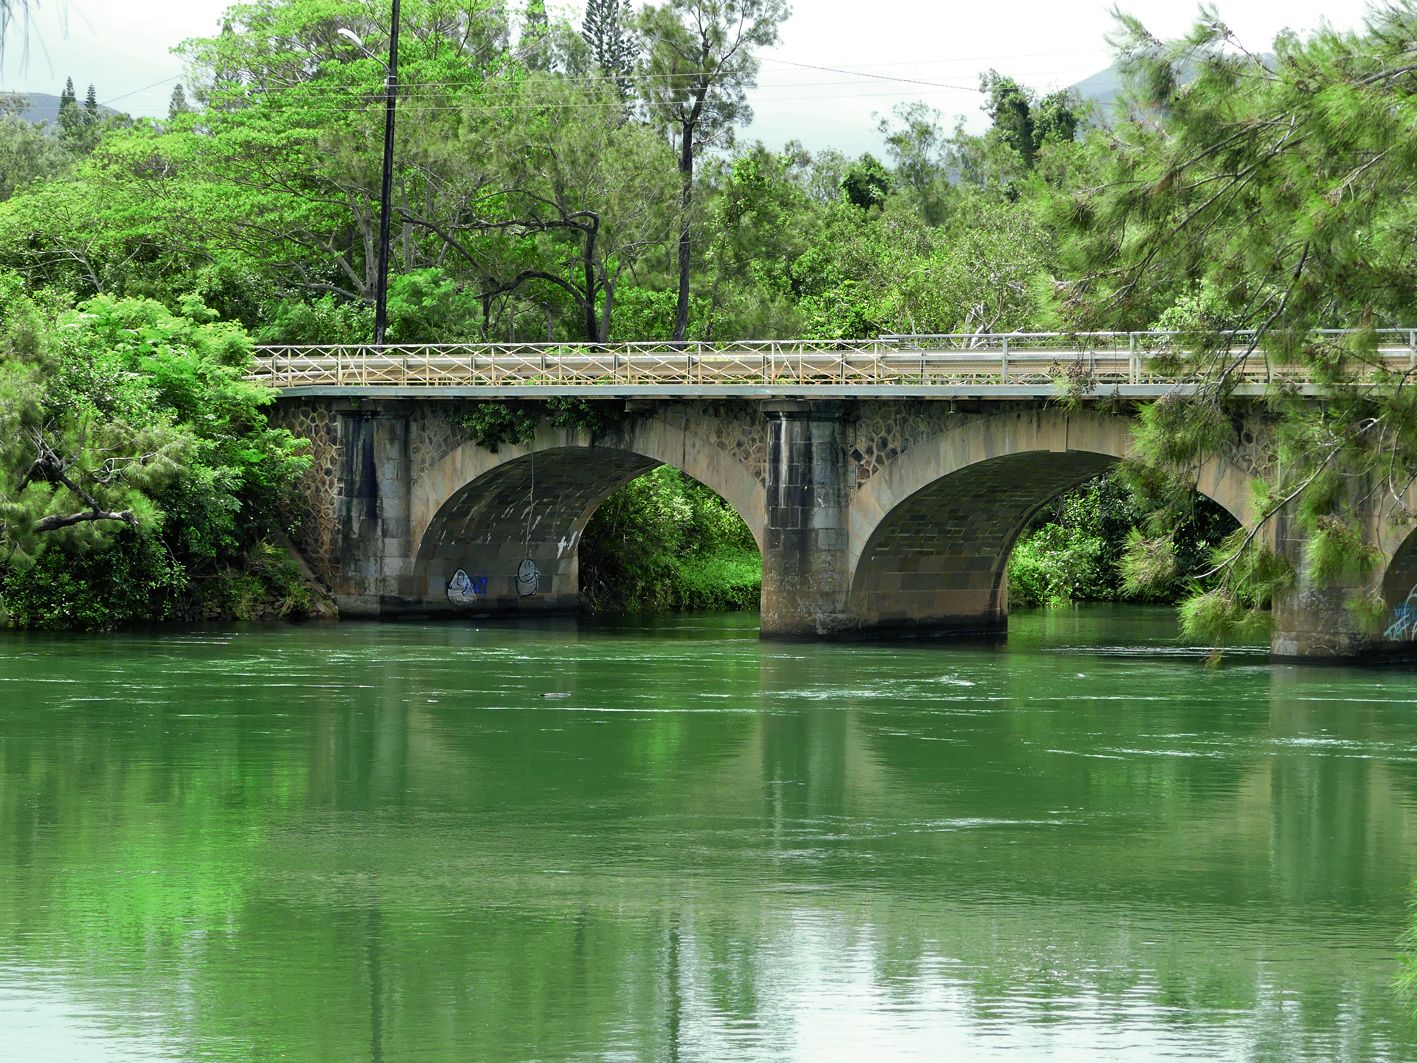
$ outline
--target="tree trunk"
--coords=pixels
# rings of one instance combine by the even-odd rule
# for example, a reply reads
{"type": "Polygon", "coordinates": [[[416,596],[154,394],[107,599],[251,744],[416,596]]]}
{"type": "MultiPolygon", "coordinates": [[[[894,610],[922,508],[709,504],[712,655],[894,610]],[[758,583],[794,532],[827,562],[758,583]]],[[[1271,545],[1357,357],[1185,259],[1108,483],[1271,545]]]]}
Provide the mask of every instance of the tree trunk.
{"type": "Polygon", "coordinates": [[[694,123],[687,122],[683,125],[680,164],[681,186],[681,218],[678,254],[679,289],[673,338],[675,342],[682,342],[686,339],[689,308],[691,260],[691,227],[690,214],[693,192],[693,145],[694,123]]]}
{"type": "Polygon", "coordinates": [[[583,315],[585,334],[588,342],[594,343],[600,340],[595,297],[597,288],[595,250],[598,233],[598,224],[587,230],[584,237],[582,263],[584,275],[584,288],[583,315]]]}
{"type": "Polygon", "coordinates": [[[611,330],[614,296],[614,283],[608,280],[602,281],[603,301],[600,317],[600,332],[598,338],[598,342],[605,344],[609,342],[611,330]]]}

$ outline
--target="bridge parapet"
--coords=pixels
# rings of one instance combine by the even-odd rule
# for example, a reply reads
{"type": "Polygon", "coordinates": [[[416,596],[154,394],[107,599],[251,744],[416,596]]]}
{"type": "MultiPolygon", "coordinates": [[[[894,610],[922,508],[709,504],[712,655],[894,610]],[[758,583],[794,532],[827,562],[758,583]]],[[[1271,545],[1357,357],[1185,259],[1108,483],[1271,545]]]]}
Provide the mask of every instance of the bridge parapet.
{"type": "MultiPolygon", "coordinates": [[[[887,336],[867,341],[781,340],[590,345],[537,343],[281,346],[260,346],[252,379],[292,395],[406,397],[440,394],[452,397],[696,397],[821,398],[910,397],[1052,398],[1077,392],[1094,396],[1153,397],[1196,385],[1195,375],[1164,371],[1156,358],[1173,352],[1186,338],[1180,333],[1155,331],[978,335],[887,336]]],[[[1313,384],[1301,367],[1280,365],[1257,347],[1253,336],[1236,333],[1229,352],[1241,394],[1259,394],[1280,381],[1303,392],[1313,384]]],[[[1378,331],[1379,365],[1390,370],[1417,369],[1417,330],[1388,329],[1378,331]]],[[[1330,329],[1315,333],[1315,339],[1339,340],[1351,333],[1330,329]]]]}

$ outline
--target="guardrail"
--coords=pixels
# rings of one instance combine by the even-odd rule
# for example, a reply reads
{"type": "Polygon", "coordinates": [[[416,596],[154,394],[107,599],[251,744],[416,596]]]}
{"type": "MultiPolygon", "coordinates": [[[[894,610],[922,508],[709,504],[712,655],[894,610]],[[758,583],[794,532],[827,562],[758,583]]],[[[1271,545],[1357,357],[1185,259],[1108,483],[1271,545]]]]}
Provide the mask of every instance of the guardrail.
{"type": "MultiPolygon", "coordinates": [[[[869,341],[772,340],[719,343],[509,344],[321,345],[271,345],[258,347],[253,380],[284,390],[337,388],[474,389],[615,387],[651,390],[745,388],[802,391],[864,387],[1019,389],[1057,390],[1062,379],[1085,380],[1091,387],[1140,386],[1166,387],[1186,382],[1185,374],[1163,373],[1153,364],[1157,355],[1175,353],[1176,332],[1100,332],[1096,333],[1017,333],[994,335],[892,335],[869,341]]],[[[1417,370],[1417,329],[1378,329],[1378,353],[1384,368],[1397,371],[1417,370]]],[[[1302,367],[1277,364],[1259,349],[1246,358],[1236,373],[1245,384],[1307,383],[1302,367]]],[[[1250,334],[1236,333],[1232,352],[1237,360],[1249,344],[1250,334]]],[[[1314,338],[1333,342],[1353,333],[1344,330],[1322,330],[1314,338]]]]}

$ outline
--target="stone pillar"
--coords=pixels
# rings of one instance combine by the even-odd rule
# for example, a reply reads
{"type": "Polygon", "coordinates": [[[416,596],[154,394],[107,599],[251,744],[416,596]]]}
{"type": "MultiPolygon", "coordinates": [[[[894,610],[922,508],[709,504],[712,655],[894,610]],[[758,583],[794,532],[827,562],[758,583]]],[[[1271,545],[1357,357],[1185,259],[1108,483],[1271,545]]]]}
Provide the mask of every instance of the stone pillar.
{"type": "Polygon", "coordinates": [[[1272,603],[1271,654],[1277,658],[1299,658],[1311,660],[1339,660],[1361,656],[1373,648],[1374,640],[1363,630],[1347,606],[1348,602],[1375,589],[1365,584],[1343,585],[1316,585],[1303,576],[1305,538],[1292,513],[1284,512],[1276,517],[1275,543],[1277,551],[1293,565],[1296,575],[1294,585],[1272,603]]]}
{"type": "Polygon", "coordinates": [[[333,588],[342,616],[377,616],[391,610],[410,593],[413,550],[410,538],[410,491],[409,418],[406,410],[396,403],[375,403],[368,406],[340,411],[341,460],[336,501],[336,545],[337,573],[333,588]]]}
{"type": "Polygon", "coordinates": [[[832,633],[849,626],[844,607],[849,589],[847,566],[847,470],[843,404],[830,402],[789,402],[764,404],[769,433],[766,466],[766,514],[764,539],[761,632],[764,637],[807,637],[832,633]]]}

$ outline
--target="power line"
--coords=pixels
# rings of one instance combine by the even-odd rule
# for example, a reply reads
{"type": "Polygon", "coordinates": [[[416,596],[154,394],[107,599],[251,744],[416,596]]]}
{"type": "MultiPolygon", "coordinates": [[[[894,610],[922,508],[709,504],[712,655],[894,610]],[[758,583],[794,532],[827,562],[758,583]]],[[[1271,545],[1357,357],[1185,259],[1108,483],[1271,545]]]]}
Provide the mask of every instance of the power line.
{"type": "MultiPolygon", "coordinates": [[[[472,113],[548,111],[548,112],[585,111],[598,108],[609,111],[618,111],[625,105],[615,100],[600,101],[589,100],[554,102],[545,99],[507,99],[502,102],[476,103],[446,103],[437,101],[453,97],[433,96],[401,97],[401,102],[415,106],[420,111],[439,111],[472,113]]],[[[272,106],[299,107],[303,101],[326,112],[363,113],[379,107],[383,96],[370,93],[368,101],[358,102],[352,99],[345,103],[333,98],[301,100],[271,100],[272,106]]],[[[898,99],[901,93],[891,92],[862,93],[858,92],[759,97],[754,100],[756,104],[862,99],[898,99]]],[[[923,97],[964,92],[977,93],[977,88],[948,87],[920,92],[914,95],[923,97]]],[[[242,102],[256,102],[252,97],[242,102]]]]}
{"type": "MultiPolygon", "coordinates": [[[[805,63],[769,55],[754,55],[757,60],[804,69],[839,74],[848,77],[959,91],[977,91],[977,85],[962,85],[875,73],[871,71],[844,66],[805,63]]],[[[638,84],[659,80],[691,79],[714,71],[695,70],[664,74],[593,74],[579,75],[566,79],[577,83],[638,84]]],[[[1004,53],[953,58],[947,62],[963,62],[990,59],[1030,58],[1071,54],[1106,54],[1106,49],[1076,49],[1027,53],[1004,53]]],[[[178,74],[101,102],[106,106],[183,78],[184,74],[178,74]]],[[[408,82],[408,87],[474,87],[486,84],[485,80],[408,82]]],[[[901,66],[940,65],[941,59],[926,60],[904,60],[868,64],[872,66],[901,66]]],[[[1042,71],[1032,73],[1064,73],[1069,71],[1042,71]]],[[[803,83],[803,88],[814,83],[803,83]]],[[[772,87],[797,87],[781,85],[772,87]]]]}
{"type": "Polygon", "coordinates": [[[158,81],[151,84],[116,97],[98,102],[100,106],[108,106],[114,103],[131,97],[138,94],[157,87],[180,79],[184,75],[178,74],[158,81]]]}
{"type": "MultiPolygon", "coordinates": [[[[963,86],[907,78],[903,78],[860,71],[852,71],[841,68],[797,62],[769,57],[762,57],[769,61],[804,69],[835,73],[871,79],[943,89],[963,89],[963,86]]],[[[977,91],[977,85],[968,87],[972,91],[977,91]]]]}
{"type": "MultiPolygon", "coordinates": [[[[440,93],[417,91],[443,87],[492,89],[498,92],[521,95],[529,92],[526,87],[509,84],[498,86],[495,81],[453,81],[401,82],[400,99],[407,99],[438,95],[440,93]]],[[[263,96],[292,91],[312,92],[323,91],[333,92],[346,91],[352,94],[364,93],[382,98],[381,88],[373,85],[366,87],[355,85],[321,84],[313,81],[259,90],[263,96]]],[[[751,95],[776,90],[806,88],[827,88],[858,84],[857,80],[812,80],[814,81],[760,82],[746,91],[751,95]]],[[[182,75],[176,76],[100,103],[104,105],[144,93],[149,89],[181,79],[182,75]]],[[[1025,71],[1026,76],[1073,75],[1078,72],[1076,67],[1025,71]]],[[[942,88],[954,91],[979,92],[978,85],[954,85],[947,83],[923,82],[906,82],[926,86],[938,85],[942,88]]],[[[148,93],[145,99],[162,99],[166,95],[148,93]]],[[[570,78],[560,84],[574,83],[570,78]]]]}

